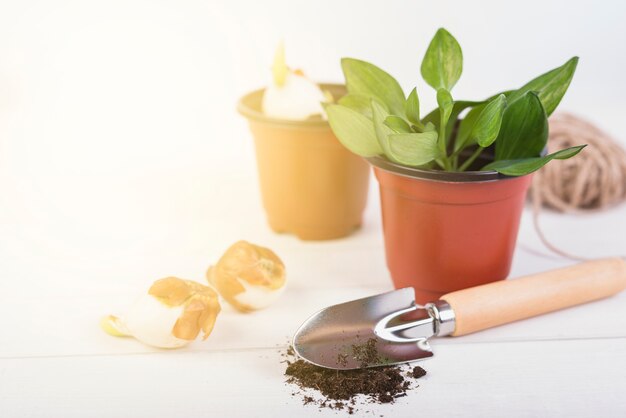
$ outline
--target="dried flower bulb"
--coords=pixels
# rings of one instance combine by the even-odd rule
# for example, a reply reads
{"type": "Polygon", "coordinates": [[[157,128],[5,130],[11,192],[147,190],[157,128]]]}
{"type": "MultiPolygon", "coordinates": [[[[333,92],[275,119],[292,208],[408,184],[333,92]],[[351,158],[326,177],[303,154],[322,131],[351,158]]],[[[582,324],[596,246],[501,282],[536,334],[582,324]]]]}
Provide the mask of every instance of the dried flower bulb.
{"type": "Polygon", "coordinates": [[[221,309],[216,292],[209,287],[195,282],[174,277],[168,277],[154,282],[147,293],[139,297],[124,317],[106,316],[101,322],[102,328],[111,335],[118,336],[131,336],[147,345],[164,348],[174,348],[181,347],[196,339],[199,334],[203,332],[203,339],[207,339],[213,328],[217,317],[221,309]]]}
{"type": "Polygon", "coordinates": [[[207,273],[207,280],[219,293],[224,299],[237,309],[243,312],[247,312],[264,308],[273,303],[280,295],[285,287],[286,281],[284,264],[274,252],[267,248],[255,245],[245,241],[239,241],[232,245],[223,255],[215,266],[210,267],[207,273]]]}

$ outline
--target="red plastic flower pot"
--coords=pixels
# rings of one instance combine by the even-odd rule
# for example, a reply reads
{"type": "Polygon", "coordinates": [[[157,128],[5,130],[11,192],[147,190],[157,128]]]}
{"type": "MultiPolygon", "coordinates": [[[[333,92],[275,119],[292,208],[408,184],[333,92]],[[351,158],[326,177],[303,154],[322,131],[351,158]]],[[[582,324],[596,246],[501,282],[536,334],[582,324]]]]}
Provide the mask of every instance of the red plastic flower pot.
{"type": "Polygon", "coordinates": [[[463,172],[459,173],[414,169],[392,163],[382,158],[369,158],[379,183],[387,264],[396,288],[414,287],[418,304],[432,301],[449,292],[504,279],[509,275],[523,206],[532,175],[517,177],[507,177],[492,171],[463,172]]]}

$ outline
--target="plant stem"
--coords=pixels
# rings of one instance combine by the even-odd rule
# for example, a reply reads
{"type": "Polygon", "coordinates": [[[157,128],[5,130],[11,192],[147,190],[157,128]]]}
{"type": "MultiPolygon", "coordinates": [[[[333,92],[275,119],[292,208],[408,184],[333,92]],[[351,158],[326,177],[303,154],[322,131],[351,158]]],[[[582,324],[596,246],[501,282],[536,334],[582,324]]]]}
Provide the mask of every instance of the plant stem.
{"type": "Polygon", "coordinates": [[[467,148],[463,146],[457,149],[451,154],[449,158],[450,158],[452,162],[452,166],[454,170],[455,171],[459,171],[458,168],[459,157],[462,151],[463,151],[467,148]]]}
{"type": "Polygon", "coordinates": [[[459,148],[450,155],[449,158],[451,160],[452,170],[454,171],[458,171],[458,156],[463,149],[464,148],[459,148]]]}
{"type": "Polygon", "coordinates": [[[482,147],[478,146],[478,147],[470,157],[463,163],[459,169],[461,172],[466,170],[475,160],[484,150],[486,148],[482,147]]]}
{"type": "Polygon", "coordinates": [[[444,114],[443,109],[440,108],[440,122],[438,143],[441,154],[441,158],[444,164],[444,170],[451,171],[452,168],[449,160],[447,154],[447,149],[445,137],[445,132],[446,128],[444,118],[444,114]]]}
{"type": "Polygon", "coordinates": [[[462,147],[460,147],[450,155],[450,158],[454,158],[458,157],[458,155],[462,152],[464,148],[462,147]]]}

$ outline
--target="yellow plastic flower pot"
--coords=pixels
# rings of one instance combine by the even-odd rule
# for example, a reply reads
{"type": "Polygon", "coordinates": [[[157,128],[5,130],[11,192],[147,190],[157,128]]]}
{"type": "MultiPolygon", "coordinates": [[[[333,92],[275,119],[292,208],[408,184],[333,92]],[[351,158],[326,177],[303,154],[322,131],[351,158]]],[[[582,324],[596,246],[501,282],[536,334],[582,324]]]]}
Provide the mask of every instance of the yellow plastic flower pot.
{"type": "MultiPolygon", "coordinates": [[[[238,104],[238,111],[247,118],[254,138],[262,198],[270,227],[278,233],[292,233],[304,240],[327,240],[347,236],[361,225],[363,211],[366,204],[369,180],[369,166],[365,160],[351,153],[341,145],[332,132],[327,121],[320,118],[301,121],[281,120],[265,116],[261,110],[263,89],[246,94],[238,104]]],[[[340,85],[322,85],[323,89],[329,91],[335,100],[345,94],[345,87],[340,85]]]]}

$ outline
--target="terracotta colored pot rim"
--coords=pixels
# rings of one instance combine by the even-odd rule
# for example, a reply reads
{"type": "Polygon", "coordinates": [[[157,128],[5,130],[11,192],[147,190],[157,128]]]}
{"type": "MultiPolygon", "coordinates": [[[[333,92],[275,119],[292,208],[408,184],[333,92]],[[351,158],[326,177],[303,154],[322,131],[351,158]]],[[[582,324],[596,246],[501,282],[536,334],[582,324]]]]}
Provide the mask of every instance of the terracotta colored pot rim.
{"type": "Polygon", "coordinates": [[[381,157],[371,157],[366,160],[374,166],[390,173],[405,177],[416,179],[439,182],[450,183],[474,183],[491,182],[516,178],[512,176],[508,176],[501,174],[496,171],[476,171],[454,172],[449,172],[441,170],[425,170],[401,165],[390,161],[381,157]]]}
{"type": "MultiPolygon", "coordinates": [[[[326,120],[319,118],[313,118],[305,120],[293,120],[274,118],[266,116],[261,109],[261,103],[265,89],[260,89],[251,92],[243,96],[239,101],[237,105],[237,111],[246,118],[258,121],[280,125],[286,127],[292,126],[295,127],[311,127],[328,128],[329,124],[326,120]]],[[[321,83],[320,86],[323,90],[327,90],[332,94],[335,101],[342,97],[346,92],[345,86],[341,84],[325,83],[321,83]]]]}

